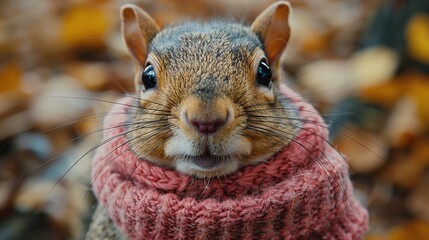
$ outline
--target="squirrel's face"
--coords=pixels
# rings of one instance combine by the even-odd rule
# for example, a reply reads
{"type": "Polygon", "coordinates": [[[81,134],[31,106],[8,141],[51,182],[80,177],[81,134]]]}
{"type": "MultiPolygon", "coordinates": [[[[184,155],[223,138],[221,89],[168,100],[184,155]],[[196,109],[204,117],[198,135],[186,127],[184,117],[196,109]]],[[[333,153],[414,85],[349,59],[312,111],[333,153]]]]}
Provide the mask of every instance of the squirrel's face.
{"type": "Polygon", "coordinates": [[[241,166],[258,162],[266,159],[280,150],[293,136],[295,128],[289,123],[294,111],[285,106],[273,82],[271,70],[268,64],[276,60],[286,44],[289,36],[288,15],[290,6],[283,2],[278,2],[263,12],[250,27],[224,22],[215,22],[203,24],[189,23],[165,29],[161,31],[147,14],[135,6],[127,5],[122,10],[124,36],[128,47],[135,58],[138,68],[135,83],[139,97],[135,100],[139,107],[130,115],[129,135],[132,150],[142,158],[174,168],[183,173],[200,177],[221,176],[233,172],[241,166]],[[276,129],[290,133],[290,138],[280,138],[270,133],[276,129]]]}

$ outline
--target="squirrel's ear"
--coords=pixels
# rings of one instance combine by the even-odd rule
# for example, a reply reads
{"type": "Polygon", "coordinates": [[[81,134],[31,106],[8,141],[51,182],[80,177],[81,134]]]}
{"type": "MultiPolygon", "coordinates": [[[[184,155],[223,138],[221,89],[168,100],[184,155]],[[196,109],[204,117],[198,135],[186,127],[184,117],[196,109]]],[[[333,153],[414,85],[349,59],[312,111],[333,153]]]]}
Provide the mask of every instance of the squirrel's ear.
{"type": "Polygon", "coordinates": [[[122,32],[125,42],[130,52],[140,66],[144,67],[145,63],[148,53],[148,47],[150,42],[160,30],[158,26],[154,20],[144,11],[139,7],[135,5],[131,4],[126,4],[121,7],[120,13],[121,15],[122,32]]]}
{"type": "Polygon", "coordinates": [[[259,15],[254,21],[251,26],[252,31],[256,33],[259,38],[263,41],[264,47],[265,52],[270,63],[274,63],[278,58],[288,43],[290,35],[289,16],[291,11],[291,7],[289,2],[283,1],[279,1],[272,4],[259,15]]]}

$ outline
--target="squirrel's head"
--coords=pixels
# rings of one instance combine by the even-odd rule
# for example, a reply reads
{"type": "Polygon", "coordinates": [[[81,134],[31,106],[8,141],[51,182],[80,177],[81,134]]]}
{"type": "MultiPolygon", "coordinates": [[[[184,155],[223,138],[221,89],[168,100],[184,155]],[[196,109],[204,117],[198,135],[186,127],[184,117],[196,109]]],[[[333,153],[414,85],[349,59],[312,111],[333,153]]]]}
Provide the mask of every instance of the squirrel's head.
{"type": "Polygon", "coordinates": [[[123,36],[136,65],[135,85],[138,96],[135,101],[138,106],[130,115],[129,138],[131,148],[138,156],[162,165],[174,168],[183,173],[200,177],[220,176],[233,172],[243,165],[252,164],[266,159],[277,152],[289,142],[294,134],[294,128],[290,123],[292,111],[278,93],[276,82],[271,71],[288,42],[290,33],[289,22],[290,5],[286,2],[281,1],[273,4],[260,14],[250,27],[228,22],[187,23],[161,30],[152,18],[136,5],[124,5],[121,10],[123,36]],[[275,134],[276,129],[282,133],[275,134]]]}

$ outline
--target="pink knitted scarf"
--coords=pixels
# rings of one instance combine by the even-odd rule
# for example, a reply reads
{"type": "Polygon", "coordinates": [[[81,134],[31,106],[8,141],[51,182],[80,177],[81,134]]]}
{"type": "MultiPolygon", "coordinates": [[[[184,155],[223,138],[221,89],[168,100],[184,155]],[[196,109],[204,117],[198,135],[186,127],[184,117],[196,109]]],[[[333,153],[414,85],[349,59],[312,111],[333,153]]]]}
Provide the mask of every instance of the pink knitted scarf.
{"type": "Polygon", "coordinates": [[[343,157],[325,141],[328,133],[322,119],[312,106],[302,100],[294,91],[282,86],[281,91],[296,107],[304,123],[295,140],[274,156],[265,162],[256,165],[243,167],[237,172],[220,179],[214,178],[209,180],[197,179],[137,158],[128,148],[127,140],[122,134],[127,130],[123,126],[127,121],[128,104],[133,101],[129,98],[123,99],[114,106],[104,122],[104,143],[96,152],[93,162],[93,189],[99,201],[104,207],[119,229],[134,239],[330,239],[361,239],[367,227],[368,216],[366,211],[354,197],[346,163],[343,157]]]}

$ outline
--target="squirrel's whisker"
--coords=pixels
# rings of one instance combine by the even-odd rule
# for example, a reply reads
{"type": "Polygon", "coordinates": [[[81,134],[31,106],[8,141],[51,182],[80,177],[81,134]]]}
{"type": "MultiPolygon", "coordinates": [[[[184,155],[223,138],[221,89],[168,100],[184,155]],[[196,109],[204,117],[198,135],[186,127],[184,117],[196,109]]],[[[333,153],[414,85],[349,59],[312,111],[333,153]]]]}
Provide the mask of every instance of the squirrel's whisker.
{"type": "MultiPolygon", "coordinates": [[[[263,132],[266,134],[277,136],[281,138],[286,136],[288,135],[293,137],[297,137],[292,134],[288,132],[277,129],[281,134],[272,131],[272,129],[268,126],[264,124],[258,124],[258,127],[252,126],[252,129],[258,129],[258,130],[263,132]],[[266,127],[268,128],[263,128],[266,127]]],[[[329,171],[327,167],[321,163],[321,159],[318,157],[314,159],[318,165],[321,169],[323,171],[327,174],[328,179],[337,185],[344,193],[345,195],[345,190],[344,183],[342,184],[336,181],[335,180],[329,173],[329,171]]],[[[312,143],[311,143],[306,140],[301,138],[297,139],[291,139],[291,137],[286,137],[290,140],[291,140],[299,145],[310,154],[312,153],[309,149],[302,144],[301,141],[302,141],[311,145],[309,146],[315,147],[317,151],[325,157],[329,159],[324,152],[312,143]]],[[[319,137],[323,140],[325,140],[324,138],[319,135],[315,134],[315,135],[319,137]]],[[[339,154],[343,159],[344,161],[343,155],[339,154]]]]}
{"type": "MultiPolygon", "coordinates": [[[[152,150],[148,152],[143,156],[141,156],[145,153],[141,152],[138,154],[136,159],[138,159],[140,160],[138,164],[136,166],[128,175],[125,181],[126,182],[128,182],[134,173],[144,161],[146,161],[145,159],[155,151],[155,148],[152,149],[152,150]]],[[[166,134],[166,132],[155,132],[154,135],[150,136],[147,137],[149,138],[153,138],[153,136],[161,134],[166,134]]],[[[153,147],[154,145],[159,144],[157,141],[155,141],[148,147],[153,147]]],[[[122,191],[120,195],[121,196],[124,194],[125,190],[126,189],[122,189],[122,191]]],[[[157,156],[154,157],[160,157],[158,156],[162,153],[158,152],[157,156]]],[[[131,166],[132,162],[130,162],[128,166],[128,167],[131,166]]]]}
{"type": "MultiPolygon", "coordinates": [[[[70,148],[54,156],[47,160],[30,170],[29,169],[27,173],[24,173],[20,176],[18,180],[18,184],[28,175],[36,171],[41,168],[51,164],[55,161],[61,157],[65,155],[70,151],[73,150],[70,148]]],[[[136,124],[137,123],[126,123],[128,124],[124,124],[116,126],[105,128],[98,129],[73,138],[64,142],[57,146],[53,149],[51,150],[54,151],[60,149],[67,144],[88,136],[95,133],[105,131],[103,130],[108,130],[118,128],[120,128],[124,126],[136,124]]],[[[157,123],[160,121],[145,121],[145,123],[157,123]]],[[[118,135],[118,137],[120,136],[122,135],[118,135]]],[[[64,174],[65,175],[68,173],[64,174]]]]}
{"type": "MultiPolygon", "coordinates": [[[[144,141],[150,139],[159,134],[163,133],[162,131],[167,129],[171,126],[164,126],[162,127],[156,128],[150,131],[146,134],[144,135],[140,135],[129,140],[118,146],[105,155],[106,158],[108,156],[118,149],[128,144],[128,148],[137,145],[140,141],[144,141]]],[[[98,179],[99,176],[104,172],[106,168],[112,164],[116,159],[122,156],[127,150],[125,150],[118,154],[112,159],[107,162],[93,177],[91,184],[98,179]]],[[[108,180],[107,178],[106,180],[102,185],[103,188],[105,184],[108,180]]],[[[156,144],[156,140],[155,142],[152,144],[156,144]]],[[[144,161],[143,158],[142,161],[144,161]]],[[[140,156],[141,152],[139,155],[140,156]]]]}

